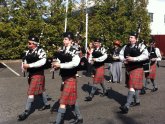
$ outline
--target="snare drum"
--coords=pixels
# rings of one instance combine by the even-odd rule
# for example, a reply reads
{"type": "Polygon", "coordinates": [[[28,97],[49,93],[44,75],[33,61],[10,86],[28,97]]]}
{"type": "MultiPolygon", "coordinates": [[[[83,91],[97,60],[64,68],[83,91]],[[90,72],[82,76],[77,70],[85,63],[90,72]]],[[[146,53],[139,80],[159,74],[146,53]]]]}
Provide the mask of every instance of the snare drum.
{"type": "Polygon", "coordinates": [[[143,64],[143,69],[145,73],[150,72],[150,63],[147,63],[143,64]]]}

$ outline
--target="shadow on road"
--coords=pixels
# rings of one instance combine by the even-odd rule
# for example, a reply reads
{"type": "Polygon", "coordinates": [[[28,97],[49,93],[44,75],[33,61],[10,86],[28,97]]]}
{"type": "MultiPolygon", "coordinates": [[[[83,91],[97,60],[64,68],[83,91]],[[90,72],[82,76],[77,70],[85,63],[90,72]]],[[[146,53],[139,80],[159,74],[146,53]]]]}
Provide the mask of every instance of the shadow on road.
{"type": "Polygon", "coordinates": [[[57,112],[60,104],[59,103],[59,99],[57,102],[56,100],[52,106],[50,111],[52,112],[50,113],[57,112]]]}
{"type": "MultiPolygon", "coordinates": [[[[143,124],[134,120],[136,119],[133,118],[140,118],[142,117],[137,117],[140,115],[133,116],[135,117],[130,117],[124,114],[118,113],[117,116],[118,119],[121,120],[122,124],[143,124]]],[[[143,123],[145,123],[144,121],[143,123]]]]}
{"type": "Polygon", "coordinates": [[[5,69],[7,68],[1,63],[0,64],[0,72],[4,70],[5,69]]]}
{"type": "Polygon", "coordinates": [[[126,101],[126,99],[127,97],[123,95],[118,92],[116,92],[116,91],[112,89],[108,89],[108,98],[113,99],[121,105],[123,105],[126,101]]]}
{"type": "Polygon", "coordinates": [[[0,68],[6,68],[1,62],[0,64],[0,68]]]}
{"type": "MultiPolygon", "coordinates": [[[[88,83],[89,84],[85,84],[81,87],[83,91],[88,93],[89,95],[92,89],[92,86],[88,83]]],[[[98,95],[103,94],[100,92],[101,88],[100,90],[97,86],[97,89],[94,95],[98,95]]]]}
{"type": "Polygon", "coordinates": [[[31,115],[34,111],[35,113],[36,108],[37,110],[43,107],[44,105],[42,95],[37,95],[39,96],[35,96],[34,102],[32,103],[32,107],[30,113],[31,115]]]}

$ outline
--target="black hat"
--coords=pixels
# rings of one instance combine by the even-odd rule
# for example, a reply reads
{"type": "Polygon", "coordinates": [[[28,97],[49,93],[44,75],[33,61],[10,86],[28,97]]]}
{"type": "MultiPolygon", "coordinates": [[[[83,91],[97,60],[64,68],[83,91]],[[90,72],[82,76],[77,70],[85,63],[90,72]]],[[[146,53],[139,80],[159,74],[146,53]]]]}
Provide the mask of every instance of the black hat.
{"type": "Polygon", "coordinates": [[[68,37],[68,38],[73,40],[74,38],[74,36],[72,32],[65,32],[63,35],[63,37],[68,37]]]}
{"type": "Polygon", "coordinates": [[[150,45],[151,43],[154,44],[155,42],[155,40],[154,39],[150,39],[149,41],[150,45]]]}
{"type": "Polygon", "coordinates": [[[149,43],[155,43],[154,35],[153,37],[152,35],[149,41],[149,43]]]}
{"type": "Polygon", "coordinates": [[[35,36],[31,35],[28,37],[28,40],[33,41],[37,43],[39,43],[39,39],[35,36]]]}
{"type": "Polygon", "coordinates": [[[96,42],[100,42],[101,44],[102,40],[101,38],[94,38],[93,41],[96,42]]]}
{"type": "Polygon", "coordinates": [[[132,32],[128,34],[131,36],[135,36],[137,39],[137,33],[136,32],[132,32]]]}

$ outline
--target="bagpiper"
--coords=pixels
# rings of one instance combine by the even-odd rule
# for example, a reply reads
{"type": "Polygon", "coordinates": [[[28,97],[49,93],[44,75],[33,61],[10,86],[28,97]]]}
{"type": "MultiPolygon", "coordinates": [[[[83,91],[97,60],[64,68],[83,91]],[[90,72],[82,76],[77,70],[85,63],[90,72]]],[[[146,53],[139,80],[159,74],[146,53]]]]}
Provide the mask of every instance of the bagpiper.
{"type": "Polygon", "coordinates": [[[22,114],[18,115],[18,120],[21,121],[25,120],[29,115],[30,115],[31,111],[32,104],[34,101],[35,96],[40,95],[42,95],[44,104],[45,104],[40,110],[50,109],[50,104],[48,103],[45,91],[45,81],[44,70],[44,66],[46,63],[46,53],[43,48],[42,49],[39,45],[39,39],[35,36],[32,35],[28,37],[28,47],[29,49],[27,50],[23,59],[24,61],[22,65],[22,69],[25,70],[27,70],[28,74],[28,83],[29,85],[27,95],[28,93],[28,96],[26,104],[25,110],[22,114]]]}
{"type": "Polygon", "coordinates": [[[101,41],[103,41],[99,38],[95,38],[97,39],[94,39],[94,49],[92,53],[92,57],[91,55],[92,59],[91,59],[93,62],[93,77],[92,75],[93,79],[93,84],[92,89],[88,97],[86,97],[85,101],[91,101],[94,96],[94,95],[97,90],[97,84],[100,84],[103,90],[102,96],[104,96],[108,95],[108,93],[104,83],[104,74],[105,72],[104,63],[107,58],[107,52],[105,48],[101,46],[101,41]]]}
{"type": "Polygon", "coordinates": [[[127,101],[124,105],[120,106],[120,109],[122,113],[128,113],[129,109],[131,105],[135,106],[140,105],[140,102],[139,93],[142,88],[143,84],[143,61],[147,60],[148,58],[148,52],[145,45],[142,43],[138,43],[137,38],[137,34],[133,32],[132,32],[129,37],[129,43],[122,48],[119,56],[121,61],[124,62],[126,69],[126,84],[129,90],[128,93],[127,97],[127,101]]]}
{"type": "Polygon", "coordinates": [[[147,85],[149,82],[150,81],[152,82],[153,88],[151,91],[154,92],[158,90],[158,86],[156,81],[155,83],[156,75],[156,68],[159,63],[157,62],[161,61],[162,58],[159,48],[158,48],[155,46],[156,44],[154,40],[151,40],[150,45],[147,49],[149,53],[149,62],[150,68],[149,72],[146,72],[145,75],[146,80],[145,83],[145,89],[147,89],[147,85]]]}
{"type": "Polygon", "coordinates": [[[79,124],[83,123],[83,119],[79,109],[79,106],[77,100],[77,79],[76,81],[77,68],[80,62],[80,58],[77,53],[76,51],[78,51],[72,46],[72,42],[74,38],[74,36],[72,32],[65,32],[63,35],[64,39],[63,40],[64,45],[63,50],[62,50],[58,53],[57,53],[56,59],[58,60],[51,65],[56,69],[60,69],[60,74],[62,78],[63,85],[61,91],[62,91],[61,94],[59,102],[60,104],[56,118],[55,124],[61,124],[62,120],[63,122],[64,115],[66,111],[66,107],[69,105],[74,107],[74,111],[77,118],[74,123],[75,124],[79,124]]]}

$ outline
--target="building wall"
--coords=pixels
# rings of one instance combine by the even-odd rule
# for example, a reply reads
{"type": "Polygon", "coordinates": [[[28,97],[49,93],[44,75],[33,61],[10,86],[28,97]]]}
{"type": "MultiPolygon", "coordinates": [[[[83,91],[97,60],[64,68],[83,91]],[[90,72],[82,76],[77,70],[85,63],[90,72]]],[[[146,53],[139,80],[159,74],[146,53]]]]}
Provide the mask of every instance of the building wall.
{"type": "Polygon", "coordinates": [[[160,49],[161,55],[165,57],[165,35],[152,35],[154,39],[156,42],[156,47],[158,47],[160,49]]]}
{"type": "Polygon", "coordinates": [[[153,23],[152,21],[150,25],[151,31],[151,35],[165,35],[165,0],[149,0],[149,3],[147,7],[149,13],[153,13],[153,23]]]}
{"type": "Polygon", "coordinates": [[[150,25],[151,33],[151,34],[156,42],[156,46],[160,49],[162,56],[165,56],[165,0],[149,0],[149,3],[147,7],[149,13],[153,13],[153,23],[152,21],[150,25]]]}

